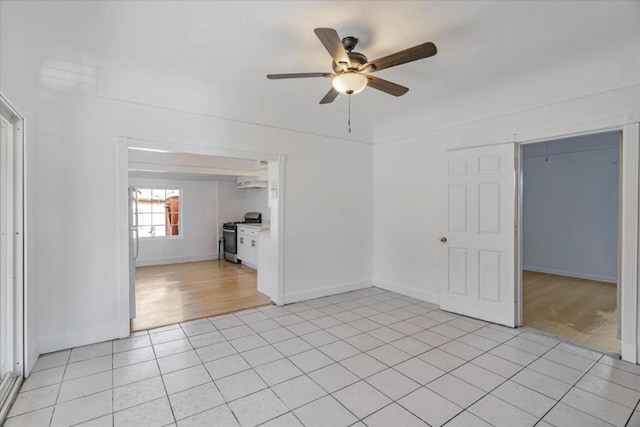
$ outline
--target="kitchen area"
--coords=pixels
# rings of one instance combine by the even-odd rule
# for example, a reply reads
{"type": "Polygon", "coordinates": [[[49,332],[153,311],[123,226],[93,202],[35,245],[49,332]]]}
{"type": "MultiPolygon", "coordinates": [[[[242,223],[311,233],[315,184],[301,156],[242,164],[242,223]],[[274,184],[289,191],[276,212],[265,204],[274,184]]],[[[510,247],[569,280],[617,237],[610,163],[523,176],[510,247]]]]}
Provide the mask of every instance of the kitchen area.
{"type": "Polygon", "coordinates": [[[130,320],[132,332],[219,315],[269,304],[277,299],[278,243],[272,232],[277,229],[279,163],[275,162],[135,150],[129,150],[129,188],[130,320]]]}

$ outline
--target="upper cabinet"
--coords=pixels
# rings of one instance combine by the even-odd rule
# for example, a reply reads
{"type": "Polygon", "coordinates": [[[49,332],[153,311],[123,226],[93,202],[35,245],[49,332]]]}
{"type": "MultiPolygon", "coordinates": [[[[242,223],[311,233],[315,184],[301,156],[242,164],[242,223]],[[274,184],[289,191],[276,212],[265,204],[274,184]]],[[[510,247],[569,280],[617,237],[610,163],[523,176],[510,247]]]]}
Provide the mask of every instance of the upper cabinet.
{"type": "Polygon", "coordinates": [[[239,176],[237,188],[240,189],[263,188],[267,188],[268,178],[268,170],[266,166],[256,170],[256,176],[239,176]]]}
{"type": "Polygon", "coordinates": [[[237,189],[244,189],[267,188],[267,180],[262,180],[255,177],[238,177],[238,182],[237,189]]]}

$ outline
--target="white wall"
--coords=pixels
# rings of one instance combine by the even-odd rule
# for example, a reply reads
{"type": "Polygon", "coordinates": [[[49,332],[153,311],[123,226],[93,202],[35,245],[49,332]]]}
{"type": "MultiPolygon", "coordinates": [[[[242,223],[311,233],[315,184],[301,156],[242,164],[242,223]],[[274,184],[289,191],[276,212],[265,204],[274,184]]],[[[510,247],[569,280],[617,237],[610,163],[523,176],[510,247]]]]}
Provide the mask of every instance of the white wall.
{"type": "Polygon", "coordinates": [[[235,181],[221,181],[218,183],[219,211],[219,224],[220,228],[225,222],[231,222],[242,221],[243,217],[247,210],[246,207],[246,193],[241,189],[237,189],[237,182],[235,181]]]}
{"type": "Polygon", "coordinates": [[[374,283],[379,286],[398,291],[437,303],[439,296],[442,245],[439,240],[445,228],[441,226],[442,207],[440,202],[442,166],[445,162],[445,149],[505,142],[511,139],[513,134],[623,115],[640,109],[640,84],[632,87],[620,89],[546,106],[508,114],[459,126],[455,126],[421,134],[394,142],[374,145],[374,283]]]}
{"type": "Polygon", "coordinates": [[[523,265],[524,269],[592,279],[615,283],[617,279],[619,180],[619,132],[604,133],[525,145],[523,149],[523,216],[522,233],[523,265]]]}
{"type": "Polygon", "coordinates": [[[268,190],[265,188],[261,188],[259,189],[244,189],[245,193],[245,206],[247,212],[258,212],[262,213],[262,223],[269,223],[271,218],[270,210],[268,206],[268,190]]]}
{"type": "Polygon", "coordinates": [[[218,258],[218,241],[219,237],[218,206],[225,200],[218,201],[218,182],[202,180],[173,180],[129,177],[129,184],[139,188],[178,188],[180,192],[180,202],[181,226],[179,238],[141,238],[139,244],[139,254],[136,262],[137,266],[166,264],[214,259],[218,258]]]}
{"type": "MultiPolygon", "coordinates": [[[[33,143],[38,146],[29,162],[38,173],[35,184],[38,189],[37,205],[30,205],[36,216],[31,226],[37,230],[36,242],[29,256],[37,261],[40,287],[38,297],[40,350],[46,352],[113,338],[118,334],[116,311],[118,300],[117,246],[119,233],[116,210],[118,196],[124,189],[117,187],[117,136],[126,135],[199,147],[213,146],[243,151],[286,155],[284,268],[285,296],[302,298],[371,285],[372,215],[372,151],[369,145],[227,121],[206,116],[47,90],[42,88],[38,101],[40,120],[33,143]],[[310,210],[308,206],[323,206],[322,210],[310,210]],[[331,173],[327,173],[325,164],[331,164],[331,173]],[[64,200],[65,209],[60,209],[60,200],[64,200]],[[346,235],[351,237],[346,243],[341,237],[346,235]]],[[[221,219],[228,214],[230,221],[238,217],[225,212],[221,219]]]]}

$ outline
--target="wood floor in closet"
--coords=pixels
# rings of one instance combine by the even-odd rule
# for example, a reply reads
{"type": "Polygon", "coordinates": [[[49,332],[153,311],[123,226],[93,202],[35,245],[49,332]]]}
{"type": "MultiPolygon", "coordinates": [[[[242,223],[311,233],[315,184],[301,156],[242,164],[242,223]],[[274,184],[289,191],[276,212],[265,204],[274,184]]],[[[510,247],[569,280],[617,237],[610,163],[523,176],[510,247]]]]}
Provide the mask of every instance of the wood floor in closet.
{"type": "Polygon", "coordinates": [[[616,284],[530,271],[523,271],[524,309],[524,325],[565,338],[617,353],[620,353],[620,342],[617,338],[617,301],[616,284]]]}

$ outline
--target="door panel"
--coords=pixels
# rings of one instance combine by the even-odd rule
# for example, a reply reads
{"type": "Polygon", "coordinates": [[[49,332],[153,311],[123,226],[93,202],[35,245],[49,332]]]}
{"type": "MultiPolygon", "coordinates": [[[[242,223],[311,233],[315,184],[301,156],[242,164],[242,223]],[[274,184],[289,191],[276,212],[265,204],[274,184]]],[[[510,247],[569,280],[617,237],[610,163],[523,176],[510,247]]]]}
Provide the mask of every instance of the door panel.
{"type": "Polygon", "coordinates": [[[467,209],[459,209],[456,207],[465,206],[466,208],[467,202],[467,189],[465,185],[450,185],[448,188],[449,192],[448,199],[450,215],[449,216],[449,230],[456,231],[466,231],[467,227],[467,209]]]}
{"type": "Polygon", "coordinates": [[[447,165],[443,180],[443,227],[444,233],[442,269],[444,276],[441,289],[440,305],[442,309],[508,326],[515,326],[515,196],[516,184],[514,143],[461,150],[448,153],[447,165]]]}
{"type": "Polygon", "coordinates": [[[463,296],[467,295],[467,250],[459,248],[449,248],[448,265],[448,285],[449,293],[463,296]]]}

